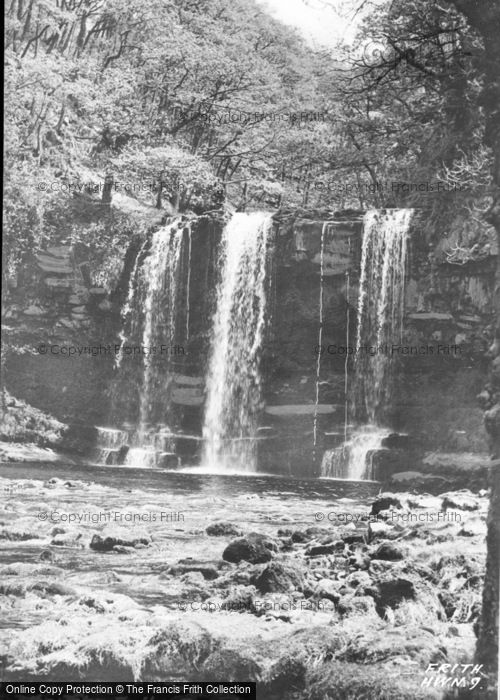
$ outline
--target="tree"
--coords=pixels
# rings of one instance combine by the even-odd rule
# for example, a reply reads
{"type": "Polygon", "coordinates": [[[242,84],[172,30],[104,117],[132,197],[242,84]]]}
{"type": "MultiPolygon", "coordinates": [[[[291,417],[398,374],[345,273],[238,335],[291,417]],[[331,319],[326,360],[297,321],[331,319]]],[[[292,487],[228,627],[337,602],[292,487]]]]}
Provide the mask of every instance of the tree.
{"type": "MultiPolygon", "coordinates": [[[[497,257],[497,269],[495,289],[495,297],[497,314],[495,340],[491,349],[491,362],[488,409],[485,414],[485,424],[490,438],[491,450],[494,461],[491,468],[491,500],[489,513],[487,538],[488,552],[480,631],[477,649],[478,660],[486,665],[490,685],[488,696],[493,697],[498,683],[500,568],[500,253],[497,257]]],[[[495,227],[500,251],[500,40],[500,5],[497,0],[485,0],[479,3],[474,0],[449,0],[465,16],[470,25],[482,39],[483,47],[480,64],[482,89],[478,100],[485,116],[484,144],[492,151],[493,159],[490,205],[485,215],[487,221],[495,227]]]]}
{"type": "MultiPolygon", "coordinates": [[[[346,103],[353,115],[351,140],[365,156],[365,167],[374,179],[387,170],[397,171],[403,145],[410,157],[410,163],[420,177],[452,176],[454,182],[466,184],[473,189],[463,202],[464,209],[481,216],[485,224],[494,227],[500,250],[500,41],[500,3],[496,0],[427,0],[423,2],[394,0],[381,8],[374,7],[360,34],[361,55],[355,58],[347,75],[346,103]],[[390,119],[377,133],[377,112],[386,120],[391,106],[397,122],[390,119]],[[371,46],[378,47],[376,53],[365,50],[371,46]],[[389,162],[382,163],[384,154],[389,153],[389,162]],[[412,120],[416,129],[408,133],[412,120]],[[420,104],[411,97],[417,93],[420,104]]],[[[491,495],[487,540],[488,552],[481,621],[477,649],[477,662],[484,664],[488,679],[483,691],[475,691],[475,697],[493,698],[497,687],[500,548],[500,255],[498,255],[495,287],[496,331],[490,353],[492,359],[489,383],[482,395],[485,406],[485,425],[489,435],[493,461],[491,465],[491,495]]],[[[442,209],[451,210],[449,201],[442,209]]]]}

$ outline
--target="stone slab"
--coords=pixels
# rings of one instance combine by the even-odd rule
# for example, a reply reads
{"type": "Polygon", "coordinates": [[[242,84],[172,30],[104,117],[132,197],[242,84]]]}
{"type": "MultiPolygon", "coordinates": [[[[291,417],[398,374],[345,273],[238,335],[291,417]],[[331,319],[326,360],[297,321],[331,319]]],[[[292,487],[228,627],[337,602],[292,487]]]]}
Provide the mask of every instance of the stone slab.
{"type": "Polygon", "coordinates": [[[408,315],[408,320],[421,321],[432,321],[451,322],[454,320],[452,315],[450,314],[435,312],[419,312],[417,313],[412,313],[408,315]]]}
{"type": "Polygon", "coordinates": [[[326,404],[320,404],[316,406],[313,404],[306,404],[304,405],[288,405],[266,406],[265,413],[269,415],[280,416],[312,415],[316,413],[319,415],[330,415],[335,413],[338,407],[334,405],[326,404]]]}
{"type": "Polygon", "coordinates": [[[199,386],[203,384],[203,379],[200,377],[195,377],[186,375],[178,374],[174,374],[173,379],[177,384],[187,386],[199,386]]]}

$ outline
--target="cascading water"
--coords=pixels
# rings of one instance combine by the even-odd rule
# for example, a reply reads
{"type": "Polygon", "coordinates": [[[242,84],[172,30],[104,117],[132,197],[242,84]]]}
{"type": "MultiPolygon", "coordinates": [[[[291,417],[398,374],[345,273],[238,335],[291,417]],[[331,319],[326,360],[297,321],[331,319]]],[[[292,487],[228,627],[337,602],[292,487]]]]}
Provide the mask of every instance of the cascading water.
{"type": "Polygon", "coordinates": [[[102,464],[113,465],[118,464],[122,461],[128,450],[127,446],[128,440],[128,433],[123,430],[111,428],[97,427],[97,446],[95,457],[97,463],[102,464]]]}
{"type": "Polygon", "coordinates": [[[178,287],[179,283],[179,265],[182,247],[183,229],[174,223],[154,233],[149,254],[143,266],[143,277],[146,284],[144,299],[144,321],[142,347],[147,349],[144,355],[144,369],[140,400],[140,411],[138,432],[139,440],[143,439],[150,423],[166,418],[166,410],[169,404],[165,400],[167,391],[168,373],[165,360],[170,354],[166,351],[163,361],[151,350],[156,345],[161,358],[161,345],[168,349],[175,336],[178,287]],[[157,406],[159,397],[162,405],[157,406]]]}
{"type": "Polygon", "coordinates": [[[186,310],[185,333],[185,340],[186,346],[189,342],[190,338],[190,305],[191,283],[191,267],[192,245],[192,233],[190,228],[188,232],[187,272],[186,291],[186,310]]]}
{"type": "Polygon", "coordinates": [[[120,422],[117,418],[122,404],[131,398],[130,388],[133,377],[137,377],[136,362],[141,362],[138,401],[138,413],[135,418],[135,429],[129,431],[101,429],[102,452],[98,460],[109,463],[115,459],[115,453],[119,454],[120,462],[130,466],[150,467],[159,465],[170,466],[178,461],[173,452],[170,426],[170,386],[174,370],[173,363],[179,347],[175,344],[176,332],[181,331],[178,301],[183,276],[181,268],[183,244],[187,224],[180,219],[175,219],[154,233],[149,241],[145,241],[138,252],[131,274],[128,292],[122,313],[122,330],[120,334],[120,348],[117,354],[116,365],[119,380],[124,378],[128,393],[126,397],[118,393],[115,399],[115,422],[120,422]],[[114,444],[120,438],[121,445],[114,444]]]}
{"type": "Polygon", "coordinates": [[[320,284],[319,307],[318,352],[317,351],[316,371],[315,394],[315,408],[313,422],[313,463],[316,459],[316,454],[318,431],[318,412],[320,393],[321,361],[322,352],[321,354],[323,331],[324,279],[324,261],[325,239],[328,227],[328,223],[324,222],[322,229],[320,248],[320,284]]]}
{"type": "Polygon", "coordinates": [[[386,419],[385,413],[390,402],[392,387],[392,373],[393,363],[390,356],[392,344],[401,342],[403,329],[407,235],[413,210],[370,211],[365,214],[358,306],[358,324],[355,361],[352,409],[355,417],[376,424],[386,419]]]}
{"type": "Polygon", "coordinates": [[[127,340],[127,335],[125,329],[131,319],[134,308],[134,300],[137,284],[137,278],[140,262],[147,242],[144,241],[135,258],[134,265],[130,276],[127,297],[121,313],[122,325],[119,336],[120,342],[120,348],[115,358],[115,365],[118,369],[121,365],[123,355],[123,350],[127,340]]]}
{"type": "Polygon", "coordinates": [[[138,425],[132,446],[127,456],[126,464],[136,466],[154,466],[172,456],[168,427],[169,387],[171,378],[170,355],[169,348],[162,352],[163,347],[170,348],[175,338],[177,319],[177,300],[180,282],[180,265],[184,228],[178,221],[174,221],[153,234],[149,254],[142,266],[143,287],[139,309],[143,316],[142,347],[146,350],[143,359],[143,375],[140,393],[138,425]],[[157,352],[151,352],[156,345],[157,352]]]}
{"type": "Polygon", "coordinates": [[[221,272],[217,292],[216,311],[214,316],[206,386],[206,399],[203,435],[205,442],[203,466],[213,471],[256,471],[256,445],[257,417],[261,404],[260,358],[266,322],[268,250],[270,246],[272,227],[271,217],[264,213],[235,213],[222,233],[219,268],[221,272]]]}
{"type": "Polygon", "coordinates": [[[321,468],[321,477],[359,480],[373,478],[373,469],[372,456],[374,451],[381,448],[383,439],[389,432],[378,427],[369,425],[359,429],[340,447],[324,452],[321,468]]]}
{"type": "Polygon", "coordinates": [[[372,477],[371,454],[382,446],[382,441],[389,431],[383,428],[393,389],[393,363],[391,357],[392,345],[401,342],[403,329],[407,236],[413,210],[402,209],[381,211],[373,210],[366,213],[364,220],[361,267],[357,315],[358,319],[353,382],[349,401],[353,417],[359,421],[367,421],[340,447],[324,454],[321,472],[324,477],[359,479],[372,477]]]}

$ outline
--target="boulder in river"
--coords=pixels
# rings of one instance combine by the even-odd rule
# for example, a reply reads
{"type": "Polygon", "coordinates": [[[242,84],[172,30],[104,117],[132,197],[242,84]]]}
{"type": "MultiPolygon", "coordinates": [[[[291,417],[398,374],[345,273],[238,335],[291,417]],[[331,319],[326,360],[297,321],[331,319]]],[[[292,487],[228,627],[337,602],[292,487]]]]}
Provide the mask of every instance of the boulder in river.
{"type": "Polygon", "coordinates": [[[124,540],[113,536],[101,537],[100,535],[94,534],[90,543],[90,548],[98,552],[110,552],[115,546],[128,547],[135,547],[138,545],[144,545],[146,546],[150,544],[149,540],[146,538],[137,538],[133,540],[124,540]]]}
{"type": "Polygon", "coordinates": [[[252,533],[248,535],[234,540],[225,548],[222,556],[224,560],[233,563],[238,563],[242,561],[247,561],[254,564],[265,563],[271,560],[274,553],[277,551],[278,547],[274,540],[264,535],[256,533],[252,533]]]}
{"type": "MultiPolygon", "coordinates": [[[[309,547],[305,552],[305,556],[311,556],[327,555],[335,553],[338,549],[337,545],[334,543],[326,545],[315,545],[309,547]]],[[[343,542],[341,544],[341,550],[344,546],[343,542]]]]}
{"type": "Polygon", "coordinates": [[[298,568],[297,561],[293,565],[274,561],[264,568],[261,573],[254,578],[253,582],[258,591],[262,593],[283,593],[303,588],[304,582],[304,578],[301,572],[298,568]]]}
{"type": "Polygon", "coordinates": [[[189,558],[178,561],[180,562],[168,569],[168,574],[179,575],[195,572],[201,573],[205,580],[214,580],[220,575],[217,567],[213,562],[201,561],[189,558]]]}
{"type": "Polygon", "coordinates": [[[386,607],[395,608],[404,600],[415,600],[417,596],[417,592],[413,581],[402,577],[396,577],[392,579],[389,578],[378,583],[376,587],[375,601],[378,614],[383,615],[386,607]]]}
{"type": "Polygon", "coordinates": [[[389,494],[383,494],[375,500],[372,505],[371,514],[374,515],[378,515],[381,511],[393,509],[395,508],[400,509],[403,507],[400,499],[396,497],[389,494]]]}
{"type": "Polygon", "coordinates": [[[455,510],[474,511],[479,509],[478,499],[474,497],[470,491],[464,490],[462,491],[452,492],[443,494],[442,509],[445,510],[455,510]]]}
{"type": "Polygon", "coordinates": [[[383,542],[371,555],[371,559],[381,559],[387,561],[399,561],[404,559],[405,555],[402,549],[395,544],[391,542],[383,542]]]}
{"type": "Polygon", "coordinates": [[[313,526],[308,528],[305,530],[296,530],[291,533],[291,538],[293,543],[302,543],[309,542],[314,539],[318,539],[324,537],[331,537],[332,533],[331,529],[327,529],[322,527],[313,526]]]}
{"type": "Polygon", "coordinates": [[[217,522],[213,523],[206,528],[206,533],[210,536],[234,536],[238,537],[242,535],[242,531],[235,525],[229,522],[217,522]]]}

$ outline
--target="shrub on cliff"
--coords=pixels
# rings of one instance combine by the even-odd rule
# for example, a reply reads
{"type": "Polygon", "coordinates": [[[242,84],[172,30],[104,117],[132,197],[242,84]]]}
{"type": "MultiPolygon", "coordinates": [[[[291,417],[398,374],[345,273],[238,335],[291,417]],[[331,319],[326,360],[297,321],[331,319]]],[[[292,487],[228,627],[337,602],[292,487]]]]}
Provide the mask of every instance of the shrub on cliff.
{"type": "Polygon", "coordinates": [[[14,398],[8,391],[4,390],[2,397],[4,409],[0,418],[0,441],[5,441],[37,444],[41,446],[56,446],[60,445],[65,425],[50,416],[22,401],[14,398]]]}

